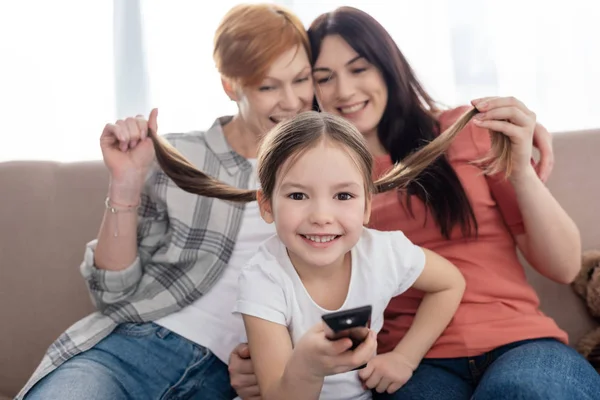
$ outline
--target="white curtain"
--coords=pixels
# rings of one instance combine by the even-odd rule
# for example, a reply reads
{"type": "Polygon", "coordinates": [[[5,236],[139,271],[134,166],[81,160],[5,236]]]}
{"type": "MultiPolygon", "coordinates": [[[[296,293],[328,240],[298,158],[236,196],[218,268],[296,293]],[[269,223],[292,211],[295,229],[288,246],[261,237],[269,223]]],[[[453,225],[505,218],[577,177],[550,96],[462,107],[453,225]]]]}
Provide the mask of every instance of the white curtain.
{"type": "Polygon", "coordinates": [[[0,160],[39,159],[69,160],[99,158],[98,143],[99,134],[105,122],[114,118],[115,100],[113,62],[113,27],[112,2],[106,0],[95,1],[62,0],[42,1],[1,1],[0,9],[0,160]]]}
{"type": "Polygon", "coordinates": [[[294,0],[294,10],[308,23],[321,13],[343,5],[355,6],[370,13],[388,30],[406,56],[424,85],[437,100],[452,106],[468,103],[471,99],[486,96],[516,96],[537,113],[538,119],[552,131],[561,131],[600,127],[600,3],[596,0],[563,0],[550,2],[542,0],[422,0],[359,1],[294,0]]]}
{"type": "MultiPolygon", "coordinates": [[[[217,116],[235,112],[235,105],[224,95],[212,58],[213,33],[223,15],[239,1],[223,0],[207,3],[195,0],[97,0],[84,2],[76,0],[23,0],[0,2],[0,139],[0,160],[45,159],[68,161],[100,158],[98,138],[105,123],[130,115],[147,114],[151,107],[159,107],[159,125],[162,132],[182,131],[207,128],[217,116]]],[[[307,27],[317,15],[342,5],[355,6],[369,12],[388,29],[426,87],[436,99],[451,106],[467,103],[472,98],[491,95],[513,95],[521,99],[538,114],[538,119],[552,131],[561,131],[600,127],[599,107],[600,79],[600,2],[593,0],[576,0],[549,2],[538,0],[404,0],[374,1],[280,0],[301,17],[307,27]]]]}

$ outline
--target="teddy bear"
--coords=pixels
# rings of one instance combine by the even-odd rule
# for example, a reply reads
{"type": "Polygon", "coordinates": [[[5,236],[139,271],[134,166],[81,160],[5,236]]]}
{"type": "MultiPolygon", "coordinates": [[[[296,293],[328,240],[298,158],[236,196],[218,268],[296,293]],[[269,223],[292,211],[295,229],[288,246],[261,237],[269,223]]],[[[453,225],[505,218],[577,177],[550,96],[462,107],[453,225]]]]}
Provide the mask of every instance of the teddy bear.
{"type": "MultiPolygon", "coordinates": [[[[572,284],[572,288],[577,294],[583,298],[591,315],[600,321],[600,250],[590,250],[583,253],[582,260],[582,267],[580,272],[572,284]]],[[[585,357],[600,374],[600,326],[599,326],[582,337],[576,346],[577,351],[585,357]]]]}

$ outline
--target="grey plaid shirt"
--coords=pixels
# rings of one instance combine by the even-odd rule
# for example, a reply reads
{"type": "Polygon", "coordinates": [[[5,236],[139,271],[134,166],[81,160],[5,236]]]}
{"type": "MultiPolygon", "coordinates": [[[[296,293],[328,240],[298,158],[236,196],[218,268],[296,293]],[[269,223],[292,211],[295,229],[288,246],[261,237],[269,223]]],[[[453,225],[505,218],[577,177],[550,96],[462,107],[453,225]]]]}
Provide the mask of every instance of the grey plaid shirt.
{"type": "MultiPolygon", "coordinates": [[[[202,296],[218,279],[229,261],[239,231],[244,205],[201,197],[187,193],[178,188],[158,167],[148,177],[138,215],[138,256],[131,266],[121,271],[98,270],[94,265],[95,240],[87,245],[81,270],[98,311],[75,323],[51,345],[40,364],[16,399],[21,399],[34,384],[72,357],[91,348],[112,332],[119,323],[153,321],[184,308],[202,296]]],[[[208,174],[236,187],[247,188],[252,168],[248,161],[231,150],[224,137],[221,126],[231,117],[218,118],[208,131],[165,135],[168,141],[196,166],[208,174]]]]}

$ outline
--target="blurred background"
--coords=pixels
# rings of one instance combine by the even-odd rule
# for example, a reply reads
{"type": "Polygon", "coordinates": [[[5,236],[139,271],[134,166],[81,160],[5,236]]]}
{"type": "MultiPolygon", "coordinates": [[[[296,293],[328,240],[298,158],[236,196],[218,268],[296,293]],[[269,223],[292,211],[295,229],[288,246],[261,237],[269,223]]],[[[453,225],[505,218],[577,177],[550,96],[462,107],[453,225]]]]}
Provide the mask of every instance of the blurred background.
{"type": "MultiPolygon", "coordinates": [[[[149,113],[151,108],[158,106],[160,133],[205,129],[219,116],[234,112],[234,104],[224,95],[212,58],[213,33],[223,15],[239,1],[223,0],[204,2],[193,0],[0,0],[0,160],[38,160],[75,161],[101,158],[98,139],[105,124],[126,116],[149,113]]],[[[391,34],[425,86],[435,99],[449,106],[465,104],[478,96],[515,95],[538,114],[538,119],[552,132],[600,128],[600,27],[600,2],[593,0],[546,1],[536,0],[463,0],[323,1],[282,0],[273,2],[285,5],[299,15],[307,27],[317,15],[343,5],[355,6],[373,15],[391,34]]]]}

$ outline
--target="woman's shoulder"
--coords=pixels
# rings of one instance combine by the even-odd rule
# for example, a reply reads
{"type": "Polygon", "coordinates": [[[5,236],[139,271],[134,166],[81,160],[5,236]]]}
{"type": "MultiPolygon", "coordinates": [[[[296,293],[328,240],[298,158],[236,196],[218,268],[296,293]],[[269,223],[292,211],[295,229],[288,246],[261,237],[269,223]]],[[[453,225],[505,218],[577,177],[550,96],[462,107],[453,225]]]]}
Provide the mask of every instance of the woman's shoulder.
{"type": "Polygon", "coordinates": [[[195,147],[199,146],[203,147],[207,147],[207,139],[211,138],[213,140],[221,138],[224,143],[225,141],[222,126],[228,117],[221,117],[216,119],[208,129],[202,130],[193,130],[182,132],[173,132],[162,135],[162,137],[166,140],[173,146],[178,149],[184,149],[190,146],[195,147]]]}
{"type": "Polygon", "coordinates": [[[179,132],[173,132],[162,135],[163,138],[170,144],[176,148],[184,148],[188,146],[205,146],[206,131],[196,130],[197,131],[179,132]]]}
{"type": "MultiPolygon", "coordinates": [[[[185,132],[175,132],[162,135],[165,140],[176,149],[193,164],[197,166],[201,166],[205,165],[205,161],[208,157],[213,162],[219,162],[225,166],[231,159],[231,149],[225,137],[223,130],[223,125],[232,117],[221,117],[216,119],[208,129],[204,130],[193,130],[185,132]]],[[[244,160],[240,157],[235,159],[237,165],[243,164],[244,160]]]]}
{"type": "Polygon", "coordinates": [[[442,110],[438,111],[436,116],[439,123],[440,124],[440,128],[442,132],[447,129],[463,115],[473,107],[466,105],[462,105],[456,107],[442,110]]]}

